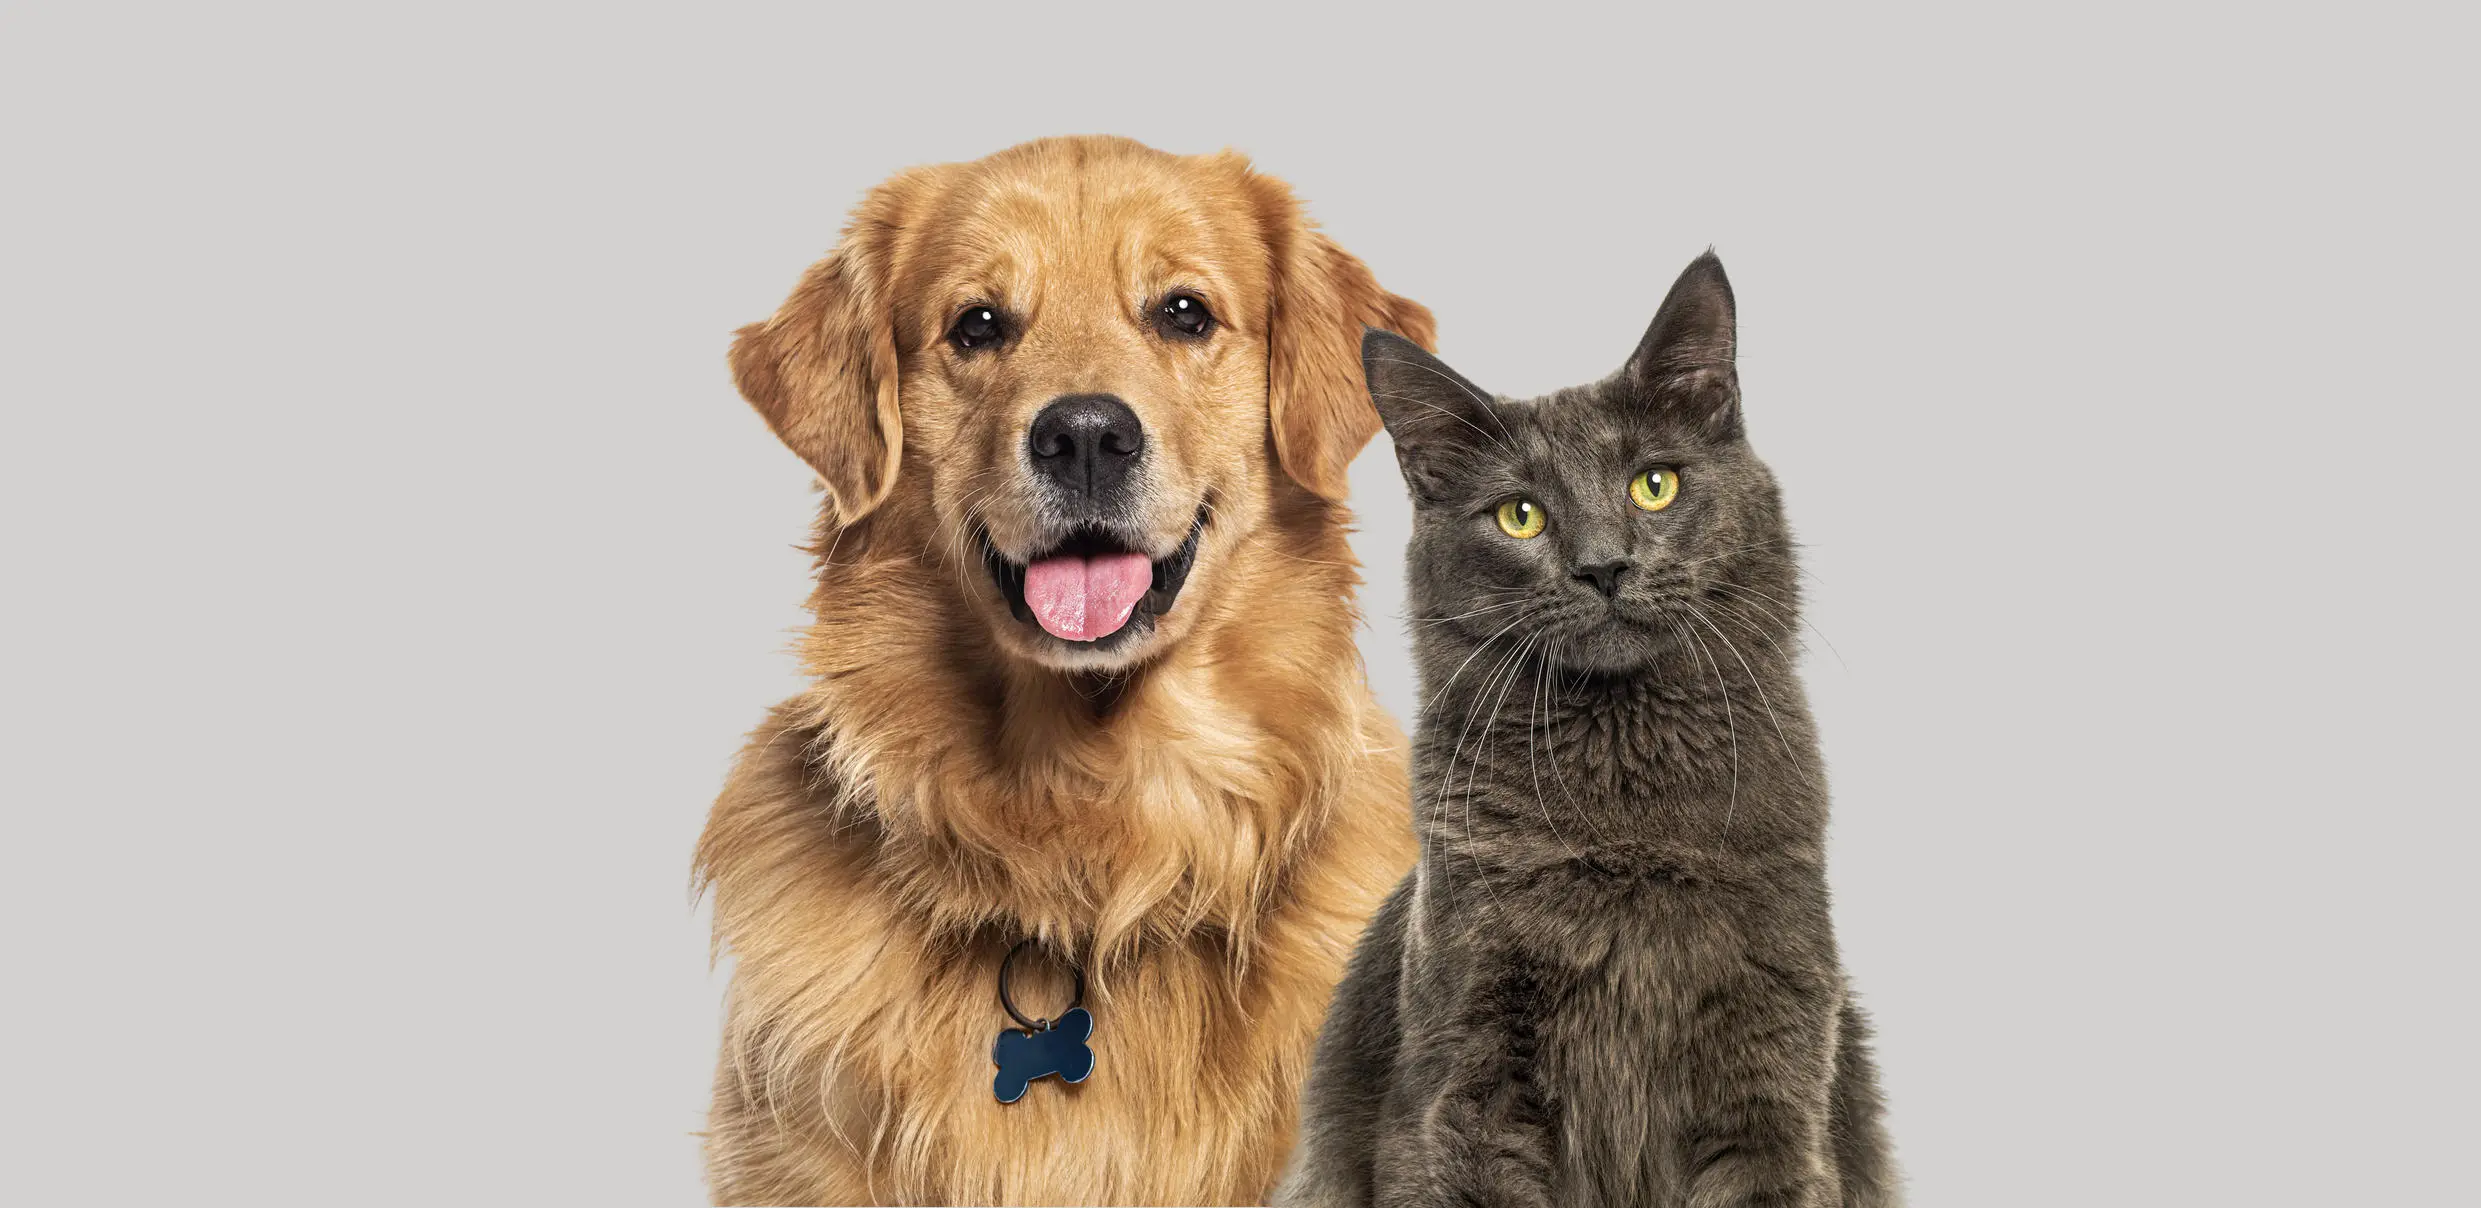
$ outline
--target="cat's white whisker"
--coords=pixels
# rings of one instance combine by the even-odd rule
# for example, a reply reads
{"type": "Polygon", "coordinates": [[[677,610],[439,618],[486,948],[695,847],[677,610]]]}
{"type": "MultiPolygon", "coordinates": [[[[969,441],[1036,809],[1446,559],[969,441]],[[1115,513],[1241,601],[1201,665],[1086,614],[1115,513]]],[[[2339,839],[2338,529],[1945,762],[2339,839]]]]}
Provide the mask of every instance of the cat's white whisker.
{"type": "Polygon", "coordinates": [[[1801,759],[1783,730],[1760,677],[1724,631],[1693,605],[1688,605],[1689,612],[1717,636],[1740,664],[1761,701],[1761,705],[1778,737],[1778,741],[1784,752],[1805,780],[1810,779],[1808,766],[1801,759]]]}
{"type": "Polygon", "coordinates": [[[1528,768],[1532,778],[1535,802],[1541,813],[1546,826],[1572,860],[1582,860],[1582,854],[1561,833],[1552,817],[1543,794],[1539,766],[1539,747],[1534,738],[1536,721],[1540,721],[1547,742],[1549,735],[1552,674],[1549,670],[1552,655],[1545,650],[1545,672],[1538,675],[1534,691],[1529,692],[1526,735],[1528,748],[1528,768]]]}
{"type": "Polygon", "coordinates": [[[1469,766],[1465,798],[1465,837],[1468,853],[1474,864],[1476,877],[1495,904],[1504,907],[1504,903],[1491,883],[1488,870],[1482,865],[1477,845],[1473,841],[1473,809],[1476,796],[1476,783],[1484,753],[1495,749],[1495,726],[1500,707],[1523,669],[1523,656],[1541,636],[1538,632],[1527,635],[1517,647],[1507,665],[1508,669],[1483,729],[1484,749],[1469,766]]]}
{"type": "MultiPolygon", "coordinates": [[[[1475,715],[1480,711],[1478,696],[1449,754],[1446,769],[1440,780],[1439,790],[1430,811],[1433,821],[1430,830],[1434,832],[1444,829],[1456,765],[1460,758],[1475,715]]],[[[1477,657],[1500,638],[1525,622],[1526,617],[1520,616],[1479,643],[1439,689],[1436,699],[1443,701],[1450,700],[1453,686],[1477,657]]],[[[1434,843],[1433,835],[1426,833],[1419,836],[1426,858],[1434,843]]],[[[1484,682],[1484,692],[1504,662],[1494,663],[1484,682]]],[[[1440,883],[1443,894],[1448,890],[1448,871],[1442,861],[1440,883]]],[[[1431,721],[1427,716],[1416,719],[1425,726],[1431,721]]]]}
{"type": "Polygon", "coordinates": [[[1739,782],[1740,764],[1736,735],[1736,723],[1728,686],[1719,664],[1695,634],[1675,622],[1675,627],[1696,649],[1712,667],[1717,685],[1721,691],[1731,755],[1731,777],[1726,810],[1718,838],[1718,844],[1728,841],[1729,829],[1735,812],[1739,782]]]}

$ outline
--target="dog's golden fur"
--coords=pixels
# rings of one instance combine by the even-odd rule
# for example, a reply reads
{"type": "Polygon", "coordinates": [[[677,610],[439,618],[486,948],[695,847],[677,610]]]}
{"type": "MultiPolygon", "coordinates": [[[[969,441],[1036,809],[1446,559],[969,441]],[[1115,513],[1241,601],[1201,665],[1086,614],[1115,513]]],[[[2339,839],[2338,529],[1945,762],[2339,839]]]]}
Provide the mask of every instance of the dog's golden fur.
{"type": "MultiPolygon", "coordinates": [[[[776,708],[740,756],[700,842],[699,873],[714,895],[717,944],[736,959],[707,1145],[712,1194],[725,1202],[1241,1203],[1264,1197],[1293,1139],[1297,1089],[1334,983],[1366,917],[1412,862],[1402,735],[1371,699],[1353,642],[1356,573],[1344,537],[1344,468],[1378,426],[1360,378],[1358,343],[1365,323],[1431,343],[1429,312],[1378,287],[1366,268],[1308,225],[1286,187],[1232,155],[1175,158],[1120,139],[1060,139],[900,175],[867,197],[840,241],[769,321],[743,329],[731,360],[742,391],[825,485],[804,664],[815,686],[776,708]],[[1161,451],[1146,523],[1169,542],[1202,502],[1208,519],[1188,586],[1150,634],[1110,658],[1067,649],[1014,620],[976,552],[980,533],[1005,551],[1029,522],[1012,468],[1031,411],[1060,393],[1100,389],[1128,398],[1161,451]],[[1026,936],[1088,970],[1097,1070],[1079,1086],[1044,1079],[1015,1105],[997,1104],[991,1089],[998,961],[1026,936]],[[1005,356],[962,356],[943,337],[959,305],[988,302],[1028,317],[1005,356]],[[1174,346],[1145,325],[1146,308],[1172,285],[1204,297],[1222,324],[1212,341],[1174,346]]],[[[1016,993],[1032,1014],[1056,1014],[1070,987],[1058,962],[1020,961],[1016,993]]]]}

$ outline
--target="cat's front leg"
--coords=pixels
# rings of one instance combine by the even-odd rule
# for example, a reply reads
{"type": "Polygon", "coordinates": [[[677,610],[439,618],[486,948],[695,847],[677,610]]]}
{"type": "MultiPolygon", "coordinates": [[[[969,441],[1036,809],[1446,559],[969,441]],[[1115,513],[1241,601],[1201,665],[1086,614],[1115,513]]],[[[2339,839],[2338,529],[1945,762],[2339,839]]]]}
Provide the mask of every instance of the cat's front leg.
{"type": "Polygon", "coordinates": [[[1702,1148],[1686,1202],[1692,1208],[1835,1208],[1834,1184],[1817,1141],[1805,1133],[1805,1112],[1789,1105],[1751,1100],[1740,1107],[1732,1141],[1709,1140],[1702,1148]]]}
{"type": "Polygon", "coordinates": [[[1382,1140],[1372,1201],[1381,1208],[1474,1208],[1503,1205],[1549,1208],[1556,1202],[1550,1192],[1550,1134],[1528,1089],[1505,1080],[1471,1082],[1443,1090],[1414,1126],[1382,1140]]]}
{"type": "Polygon", "coordinates": [[[1378,909],[1331,1000],[1329,1012],[1317,1042],[1313,1068],[1304,1085],[1298,1138],[1286,1170],[1270,1202],[1278,1208],[1368,1208],[1373,1202],[1373,1152],[1385,1098],[1396,1081],[1395,1058],[1400,1043],[1399,982],[1406,944],[1405,923],[1413,878],[1409,876],[1378,909]]]}
{"type": "Polygon", "coordinates": [[[1760,977],[1706,995],[1705,1002],[1718,1005],[1698,1029],[1689,1050],[1701,1056],[1681,1070],[1687,1118],[1682,1137],[1691,1208],[1831,1208],[1838,1196],[1826,1135],[1837,1003],[1833,992],[1775,977],[1760,977]]]}
{"type": "Polygon", "coordinates": [[[1542,1092],[1537,1037],[1538,1011],[1547,994],[1539,970],[1524,957],[1474,962],[1487,971],[1464,985],[1453,1010],[1406,1034],[1407,1049],[1428,1051],[1405,1059],[1407,1090],[1388,1105],[1400,1124],[1382,1142],[1374,1201],[1380,1205],[1553,1205],[1552,1178],[1556,1122],[1549,1098],[1542,1092]]]}

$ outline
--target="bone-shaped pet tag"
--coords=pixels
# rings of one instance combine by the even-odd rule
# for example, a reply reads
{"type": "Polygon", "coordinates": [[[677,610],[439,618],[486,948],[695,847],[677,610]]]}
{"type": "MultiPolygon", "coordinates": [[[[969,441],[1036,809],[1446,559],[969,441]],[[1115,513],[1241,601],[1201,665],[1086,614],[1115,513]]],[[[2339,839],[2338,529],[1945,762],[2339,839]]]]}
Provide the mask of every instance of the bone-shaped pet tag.
{"type": "Polygon", "coordinates": [[[1004,1027],[997,1035],[992,1052],[997,1071],[993,1090],[999,1103],[1014,1103],[1023,1097],[1034,1080],[1055,1075],[1068,1083],[1080,1083],[1092,1074],[1095,1060],[1088,1042],[1093,1030],[1093,1016],[1080,1006],[1030,1031],[1004,1027]]]}

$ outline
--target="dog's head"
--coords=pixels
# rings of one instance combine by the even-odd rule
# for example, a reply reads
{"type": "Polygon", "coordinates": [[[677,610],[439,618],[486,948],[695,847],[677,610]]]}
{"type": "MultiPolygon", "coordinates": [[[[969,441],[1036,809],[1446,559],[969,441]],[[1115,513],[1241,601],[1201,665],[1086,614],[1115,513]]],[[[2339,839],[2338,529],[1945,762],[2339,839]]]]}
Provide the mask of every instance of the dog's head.
{"type": "Polygon", "coordinates": [[[772,319],[741,329],[730,358],[738,387],[784,442],[816,470],[828,494],[829,524],[840,531],[895,527],[899,544],[926,561],[976,571],[948,576],[957,609],[978,612],[1004,650],[1058,670],[1123,670],[1178,639],[1197,610],[1174,605],[1216,586],[1219,566],[1292,490],[1340,501],[1349,462],[1380,425],[1363,387],[1359,348],[1365,325],[1432,343],[1430,312],[1379,287],[1366,266],[1310,226],[1287,187],[1233,154],[1179,158],[1121,139],[1079,138],[1032,142],[974,162],[909,170],[872,191],[829,256],[813,266],[772,319]]]}

